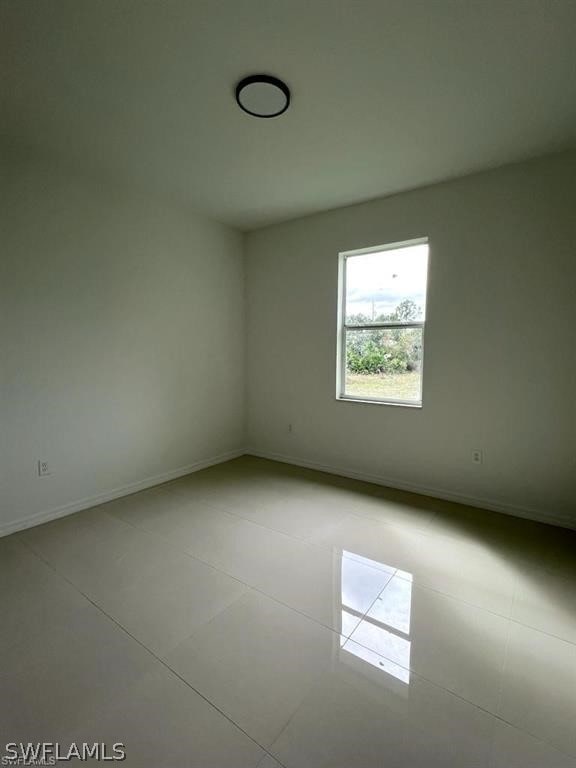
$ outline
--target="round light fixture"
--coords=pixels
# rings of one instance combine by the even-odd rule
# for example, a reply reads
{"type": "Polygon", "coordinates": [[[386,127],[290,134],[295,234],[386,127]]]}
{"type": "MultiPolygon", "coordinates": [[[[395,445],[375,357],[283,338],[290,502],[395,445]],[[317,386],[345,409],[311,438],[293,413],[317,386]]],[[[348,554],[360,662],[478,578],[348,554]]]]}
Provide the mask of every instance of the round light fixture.
{"type": "Polygon", "coordinates": [[[286,111],[290,103],[290,92],[286,84],[277,78],[268,75],[260,74],[246,77],[237,84],[235,92],[237,103],[245,112],[253,116],[263,118],[270,118],[278,116],[286,111]]]}

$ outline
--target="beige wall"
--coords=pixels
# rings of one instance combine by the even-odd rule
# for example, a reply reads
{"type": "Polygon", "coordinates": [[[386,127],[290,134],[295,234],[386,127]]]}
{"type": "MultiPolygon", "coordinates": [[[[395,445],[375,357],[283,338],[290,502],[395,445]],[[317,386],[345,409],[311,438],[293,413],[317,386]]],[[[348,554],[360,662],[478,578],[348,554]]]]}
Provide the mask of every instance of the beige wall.
{"type": "Polygon", "coordinates": [[[13,158],[1,176],[0,337],[0,534],[70,504],[72,509],[104,495],[169,475],[189,466],[243,448],[244,386],[243,272],[241,235],[219,224],[112,185],[83,179],[58,171],[45,161],[13,158]],[[36,459],[48,459],[54,474],[40,480],[36,475],[36,459]]]}
{"type": "Polygon", "coordinates": [[[267,228],[247,236],[248,398],[249,448],[254,451],[366,475],[397,485],[473,501],[506,511],[576,526],[576,154],[562,154],[267,228]],[[430,264],[424,372],[424,406],[420,409],[335,401],[337,278],[337,252],[421,237],[430,237],[430,264]],[[473,448],[484,450],[484,464],[472,464],[473,448]]]}

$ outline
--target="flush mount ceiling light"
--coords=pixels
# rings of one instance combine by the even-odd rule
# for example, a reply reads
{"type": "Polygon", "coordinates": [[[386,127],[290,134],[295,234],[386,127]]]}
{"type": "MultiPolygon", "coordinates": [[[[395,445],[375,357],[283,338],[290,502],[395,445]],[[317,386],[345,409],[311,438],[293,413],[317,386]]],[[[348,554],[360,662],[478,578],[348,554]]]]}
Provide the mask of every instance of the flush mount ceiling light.
{"type": "Polygon", "coordinates": [[[290,92],[286,84],[277,78],[267,75],[260,74],[249,76],[241,80],[236,87],[235,94],[238,105],[247,113],[253,116],[263,118],[270,118],[278,116],[286,111],[290,103],[290,92]]]}

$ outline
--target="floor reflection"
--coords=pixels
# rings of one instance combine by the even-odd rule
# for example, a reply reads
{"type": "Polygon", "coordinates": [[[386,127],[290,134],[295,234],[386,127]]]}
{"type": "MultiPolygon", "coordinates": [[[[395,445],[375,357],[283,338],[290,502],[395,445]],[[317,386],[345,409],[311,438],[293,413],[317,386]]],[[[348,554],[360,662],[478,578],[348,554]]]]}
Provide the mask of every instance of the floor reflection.
{"type": "Polygon", "coordinates": [[[411,644],[410,635],[412,588],[412,575],[404,571],[397,571],[392,567],[344,550],[341,560],[341,601],[342,627],[341,652],[356,657],[408,685],[410,681],[410,660],[411,644]],[[390,578],[376,600],[367,607],[364,602],[367,583],[382,578],[382,571],[389,574],[390,578]]]}

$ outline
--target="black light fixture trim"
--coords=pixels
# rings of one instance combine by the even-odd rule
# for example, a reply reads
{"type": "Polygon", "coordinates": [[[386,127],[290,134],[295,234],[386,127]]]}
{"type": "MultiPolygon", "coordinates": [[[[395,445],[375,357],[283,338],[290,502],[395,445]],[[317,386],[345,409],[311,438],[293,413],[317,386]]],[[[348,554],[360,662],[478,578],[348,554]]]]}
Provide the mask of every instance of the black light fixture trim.
{"type": "Polygon", "coordinates": [[[282,81],[274,76],[262,74],[257,74],[243,78],[237,85],[235,91],[236,102],[241,109],[248,114],[263,119],[274,118],[284,113],[288,108],[290,104],[291,96],[288,86],[282,81]],[[275,86],[285,95],[286,102],[282,109],[272,114],[263,114],[251,111],[242,104],[240,98],[241,93],[244,88],[255,83],[263,83],[275,86]]]}

